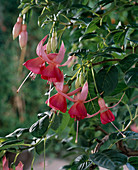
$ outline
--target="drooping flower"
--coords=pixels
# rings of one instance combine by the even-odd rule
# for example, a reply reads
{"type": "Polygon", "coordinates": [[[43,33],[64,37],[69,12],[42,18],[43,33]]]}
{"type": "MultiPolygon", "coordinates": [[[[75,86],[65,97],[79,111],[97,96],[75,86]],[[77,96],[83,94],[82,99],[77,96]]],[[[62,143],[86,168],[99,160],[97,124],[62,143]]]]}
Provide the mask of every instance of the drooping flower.
{"type": "Polygon", "coordinates": [[[69,113],[71,118],[75,118],[75,120],[79,120],[83,119],[88,116],[87,112],[86,107],[85,109],[84,103],[90,102],[91,101],[97,98],[97,97],[94,98],[90,100],[86,101],[86,100],[88,93],[88,83],[86,82],[83,87],[81,92],[78,92],[76,97],[75,95],[73,100],[71,97],[70,99],[69,95],[65,94],[60,91],[58,92],[67,98],[69,100],[73,102],[74,102],[74,103],[70,109],[69,109],[68,113],[69,113]]]}
{"type": "Polygon", "coordinates": [[[17,38],[19,35],[21,31],[22,27],[22,17],[18,17],[17,20],[17,21],[13,28],[12,33],[13,36],[13,40],[17,38]]]}
{"type": "Polygon", "coordinates": [[[115,116],[113,114],[109,109],[114,107],[118,105],[121,101],[125,93],[124,93],[118,103],[111,107],[107,107],[103,98],[99,98],[98,101],[99,107],[100,105],[100,110],[94,114],[92,115],[87,115],[87,118],[91,118],[91,117],[95,116],[100,113],[100,117],[101,121],[102,124],[106,124],[114,121],[115,120],[115,116]]]}
{"type": "MultiPolygon", "coordinates": [[[[3,170],[13,170],[13,169],[8,167],[8,159],[7,161],[6,156],[4,156],[2,161],[3,165],[3,170]]],[[[18,162],[20,163],[16,166],[15,170],[23,170],[23,166],[22,162],[18,162]]]]}
{"type": "Polygon", "coordinates": [[[21,49],[25,47],[27,43],[28,37],[27,29],[27,25],[25,24],[23,24],[21,30],[20,34],[19,35],[19,44],[21,48],[21,49]]]}
{"type": "Polygon", "coordinates": [[[70,96],[76,93],[81,90],[81,87],[69,93],[67,93],[69,89],[68,85],[67,84],[62,86],[63,87],[61,90],[61,85],[57,84],[56,85],[56,89],[58,93],[57,93],[53,96],[49,98],[46,102],[46,104],[50,105],[48,106],[54,109],[55,110],[59,110],[64,113],[65,113],[67,109],[67,105],[66,98],[61,94],[59,93],[61,92],[67,95],[68,96],[70,96]]]}

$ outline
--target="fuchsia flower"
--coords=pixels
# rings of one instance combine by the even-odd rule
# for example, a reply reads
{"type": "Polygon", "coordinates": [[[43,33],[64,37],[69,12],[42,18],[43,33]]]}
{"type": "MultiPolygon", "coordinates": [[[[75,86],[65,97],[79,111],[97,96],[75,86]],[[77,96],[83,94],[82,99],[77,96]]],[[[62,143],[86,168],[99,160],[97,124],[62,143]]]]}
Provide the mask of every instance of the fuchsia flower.
{"type": "Polygon", "coordinates": [[[27,25],[25,24],[23,24],[21,30],[20,34],[19,35],[19,44],[21,48],[24,48],[26,46],[28,38],[27,27],[27,25]]]}
{"type": "Polygon", "coordinates": [[[56,110],[60,110],[61,112],[65,113],[67,109],[67,105],[66,98],[61,94],[59,93],[61,92],[67,95],[67,96],[71,96],[81,90],[81,87],[69,93],[67,93],[69,90],[69,88],[67,84],[65,86],[64,84],[62,90],[61,91],[60,87],[58,83],[56,86],[56,89],[58,93],[51,97],[46,102],[46,104],[49,104],[49,108],[50,107],[56,110]]]}
{"type": "Polygon", "coordinates": [[[21,31],[22,25],[22,19],[23,18],[19,17],[18,16],[17,21],[13,28],[12,32],[13,36],[13,40],[17,38],[19,35],[21,31]]]}
{"type": "Polygon", "coordinates": [[[101,122],[102,124],[106,124],[114,121],[115,120],[115,116],[113,114],[109,109],[114,107],[118,105],[122,99],[125,93],[124,93],[118,103],[111,107],[107,107],[103,98],[99,98],[98,101],[99,107],[100,105],[100,110],[94,114],[92,115],[88,115],[87,118],[91,118],[91,117],[95,116],[100,113],[101,122]]]}
{"type": "Polygon", "coordinates": [[[70,59],[63,64],[61,65],[59,64],[63,61],[65,52],[64,43],[62,42],[59,52],[60,53],[49,53],[48,55],[46,50],[47,44],[43,45],[46,40],[48,36],[47,34],[39,43],[37,47],[36,52],[39,57],[38,57],[34,59],[29,60],[26,62],[24,64],[28,70],[29,70],[36,74],[41,74],[41,78],[44,79],[48,80],[48,81],[56,83],[57,82],[63,82],[64,78],[63,72],[57,67],[67,66],[66,65],[72,60],[70,59]],[[45,62],[50,65],[46,66],[45,66],[45,62]]]}
{"type": "MultiPolygon", "coordinates": [[[[7,161],[6,156],[4,156],[2,161],[3,163],[3,170],[13,170],[13,169],[8,167],[8,159],[7,161]]],[[[18,162],[20,163],[16,166],[15,170],[23,170],[23,166],[22,162],[18,162]]]]}
{"type": "Polygon", "coordinates": [[[77,96],[74,96],[74,99],[70,98],[68,93],[68,95],[59,90],[59,93],[65,97],[69,100],[75,103],[74,104],[69,110],[68,113],[69,113],[71,118],[75,118],[75,120],[79,120],[83,119],[88,116],[87,111],[84,105],[84,103],[90,102],[91,101],[97,98],[97,97],[94,98],[90,100],[86,101],[85,101],[87,97],[88,93],[88,83],[86,82],[83,87],[81,92],[78,93],[77,96]]]}

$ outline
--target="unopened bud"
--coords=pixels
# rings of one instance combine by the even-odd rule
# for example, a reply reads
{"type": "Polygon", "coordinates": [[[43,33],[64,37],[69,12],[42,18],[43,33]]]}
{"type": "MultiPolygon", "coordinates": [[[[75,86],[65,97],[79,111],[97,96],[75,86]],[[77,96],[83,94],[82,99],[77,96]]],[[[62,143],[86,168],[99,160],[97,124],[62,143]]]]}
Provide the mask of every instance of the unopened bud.
{"type": "Polygon", "coordinates": [[[49,38],[48,41],[46,48],[46,51],[48,55],[51,51],[51,38],[49,38]]]}
{"type": "Polygon", "coordinates": [[[19,44],[21,48],[21,49],[25,47],[27,43],[28,37],[27,29],[27,25],[25,24],[22,25],[22,30],[20,34],[19,35],[19,44]]]}
{"type": "Polygon", "coordinates": [[[81,71],[81,73],[79,77],[79,81],[82,87],[84,85],[85,77],[84,79],[84,75],[81,71]]]}
{"type": "Polygon", "coordinates": [[[57,33],[55,32],[52,33],[51,44],[51,48],[53,52],[55,52],[57,48],[57,33]]]}
{"type": "Polygon", "coordinates": [[[12,31],[13,39],[13,40],[18,37],[21,31],[22,25],[22,19],[23,18],[19,17],[18,16],[16,24],[14,26],[12,31]]]}
{"type": "Polygon", "coordinates": [[[80,84],[79,78],[78,76],[75,82],[75,87],[76,89],[79,88],[80,84]]]}
{"type": "Polygon", "coordinates": [[[70,61],[67,66],[68,66],[68,68],[72,66],[74,64],[78,63],[77,57],[74,55],[73,56],[69,56],[68,60],[70,60],[70,61]]]}

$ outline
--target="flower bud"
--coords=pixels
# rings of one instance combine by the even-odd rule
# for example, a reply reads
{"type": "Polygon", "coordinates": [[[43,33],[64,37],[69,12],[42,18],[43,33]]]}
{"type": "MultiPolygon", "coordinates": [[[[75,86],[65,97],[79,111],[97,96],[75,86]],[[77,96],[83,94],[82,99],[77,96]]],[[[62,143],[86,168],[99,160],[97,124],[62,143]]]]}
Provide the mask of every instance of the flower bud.
{"type": "Polygon", "coordinates": [[[75,87],[76,89],[79,88],[80,84],[79,78],[78,76],[75,82],[75,87]]]}
{"type": "Polygon", "coordinates": [[[46,51],[48,55],[51,51],[51,38],[49,38],[48,41],[46,48],[46,51]]]}
{"type": "Polygon", "coordinates": [[[51,44],[51,48],[53,52],[55,52],[57,48],[57,33],[55,32],[52,33],[51,44]]]}
{"type": "Polygon", "coordinates": [[[68,68],[72,66],[74,64],[78,63],[77,57],[74,55],[73,56],[69,56],[68,60],[70,60],[70,61],[67,66],[68,68]]]}
{"type": "Polygon", "coordinates": [[[84,84],[85,79],[83,74],[82,71],[79,77],[79,81],[82,87],[84,84]]]}
{"type": "Polygon", "coordinates": [[[20,34],[19,35],[19,44],[21,48],[21,49],[25,47],[27,43],[28,35],[27,30],[26,32],[27,26],[28,25],[24,24],[22,26],[22,30],[20,34]]]}
{"type": "Polygon", "coordinates": [[[12,31],[13,39],[13,40],[17,38],[19,35],[21,31],[22,25],[22,19],[23,18],[19,17],[18,16],[16,24],[14,26],[12,31]]]}

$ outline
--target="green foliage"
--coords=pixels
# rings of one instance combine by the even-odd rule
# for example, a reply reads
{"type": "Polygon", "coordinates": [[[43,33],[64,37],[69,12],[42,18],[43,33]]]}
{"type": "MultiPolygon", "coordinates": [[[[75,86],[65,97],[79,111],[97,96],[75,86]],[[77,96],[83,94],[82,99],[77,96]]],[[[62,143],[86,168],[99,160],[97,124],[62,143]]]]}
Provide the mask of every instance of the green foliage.
{"type": "Polygon", "coordinates": [[[121,166],[125,164],[126,164],[127,160],[127,156],[125,156],[125,155],[114,150],[105,150],[103,151],[98,153],[92,154],[90,155],[90,159],[96,164],[102,167],[110,169],[116,169],[116,168],[121,166]]]}

